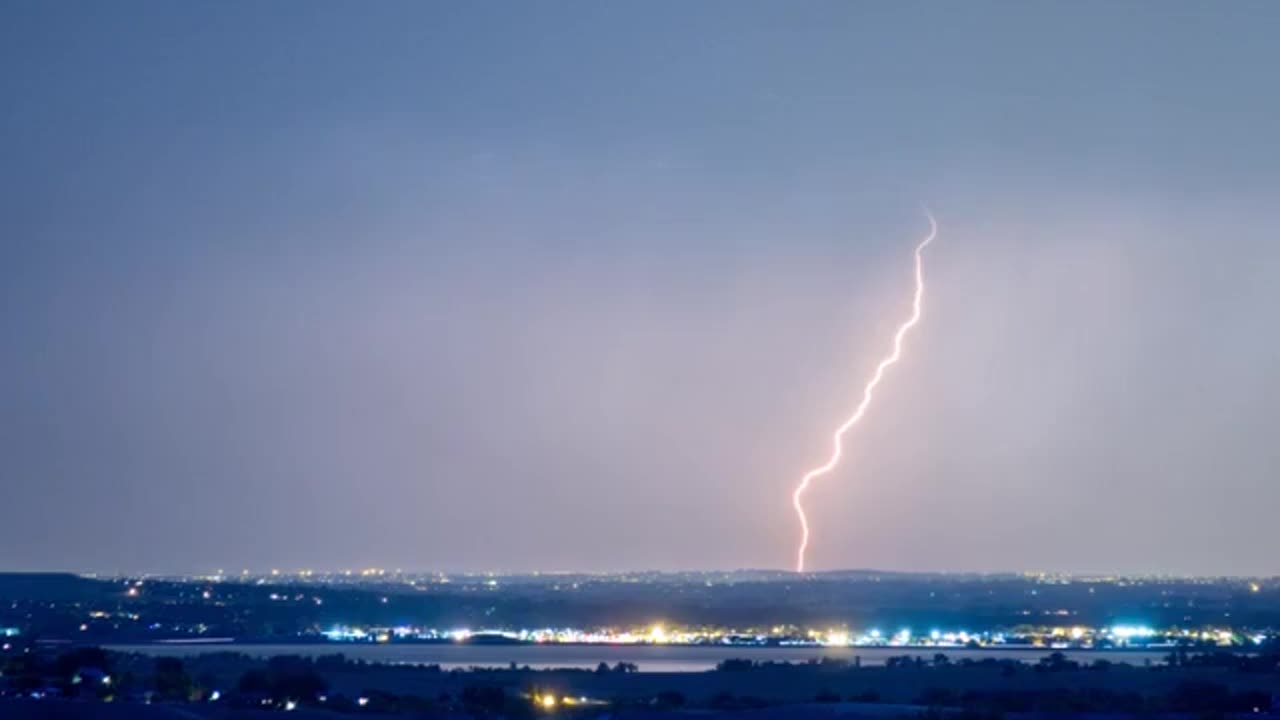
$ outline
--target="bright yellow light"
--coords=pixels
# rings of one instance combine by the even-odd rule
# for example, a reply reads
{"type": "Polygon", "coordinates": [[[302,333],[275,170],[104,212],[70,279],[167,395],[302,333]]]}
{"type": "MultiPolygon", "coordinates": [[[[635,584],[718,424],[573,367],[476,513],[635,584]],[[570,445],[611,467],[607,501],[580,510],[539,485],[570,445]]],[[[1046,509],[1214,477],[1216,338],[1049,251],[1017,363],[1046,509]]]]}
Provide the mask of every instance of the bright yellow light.
{"type": "Polygon", "coordinates": [[[1260,592],[1260,588],[1259,584],[1255,582],[1256,583],[1250,583],[1250,591],[1254,593],[1260,592]]]}
{"type": "Polygon", "coordinates": [[[541,706],[546,709],[551,709],[556,706],[557,700],[555,696],[550,694],[539,697],[538,701],[541,706]]]}
{"type": "Polygon", "coordinates": [[[656,644],[663,644],[668,642],[668,636],[664,628],[661,624],[655,624],[650,631],[650,641],[656,644]]]}

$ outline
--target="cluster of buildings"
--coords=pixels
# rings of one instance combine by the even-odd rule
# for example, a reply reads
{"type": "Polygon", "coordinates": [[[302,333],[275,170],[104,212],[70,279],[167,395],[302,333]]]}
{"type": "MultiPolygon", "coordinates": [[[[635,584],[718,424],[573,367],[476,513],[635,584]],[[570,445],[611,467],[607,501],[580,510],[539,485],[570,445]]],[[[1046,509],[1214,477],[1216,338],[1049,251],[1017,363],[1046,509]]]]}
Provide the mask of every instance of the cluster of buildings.
{"type": "Polygon", "coordinates": [[[1019,629],[1015,631],[975,632],[932,629],[921,634],[906,627],[890,633],[875,628],[855,633],[845,628],[801,630],[783,625],[766,630],[741,631],[729,629],[669,627],[657,624],[645,628],[613,629],[540,628],[536,629],[470,628],[439,629],[410,626],[374,627],[338,625],[318,632],[327,640],[337,642],[423,642],[602,645],[703,645],[813,647],[883,647],[928,648],[1039,647],[1054,649],[1153,648],[1185,646],[1242,647],[1259,646],[1275,637],[1268,633],[1243,634],[1233,630],[1212,628],[1159,630],[1144,625],[1115,625],[1098,629],[1080,626],[1019,629]]]}

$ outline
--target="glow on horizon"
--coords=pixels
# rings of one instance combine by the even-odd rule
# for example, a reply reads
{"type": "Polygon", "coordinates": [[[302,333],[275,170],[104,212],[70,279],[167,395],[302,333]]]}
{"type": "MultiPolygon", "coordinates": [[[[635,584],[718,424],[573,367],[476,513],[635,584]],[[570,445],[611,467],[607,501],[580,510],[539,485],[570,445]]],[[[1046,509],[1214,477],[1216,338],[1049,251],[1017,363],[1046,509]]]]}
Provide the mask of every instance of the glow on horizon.
{"type": "Polygon", "coordinates": [[[924,288],[922,252],[936,238],[938,227],[932,214],[925,210],[931,227],[929,233],[914,250],[915,276],[915,287],[912,316],[900,326],[894,336],[892,353],[879,363],[871,379],[864,389],[862,399],[850,417],[833,434],[834,449],[830,458],[825,464],[810,471],[803,476],[793,493],[792,501],[801,526],[801,539],[797,553],[796,572],[803,572],[805,567],[805,556],[810,536],[810,530],[802,502],[802,496],[814,479],[831,471],[839,462],[843,453],[842,436],[862,418],[870,404],[875,387],[880,383],[887,368],[897,362],[901,356],[903,340],[908,331],[917,324],[921,316],[924,288]]]}

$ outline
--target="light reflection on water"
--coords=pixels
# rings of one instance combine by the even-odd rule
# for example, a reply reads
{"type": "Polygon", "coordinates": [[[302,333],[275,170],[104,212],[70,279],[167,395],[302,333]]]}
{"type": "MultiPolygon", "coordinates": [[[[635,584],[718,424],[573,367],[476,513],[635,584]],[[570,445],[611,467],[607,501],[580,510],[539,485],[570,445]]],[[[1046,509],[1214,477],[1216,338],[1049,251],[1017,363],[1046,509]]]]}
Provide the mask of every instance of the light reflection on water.
{"type": "MultiPolygon", "coordinates": [[[[953,662],[962,659],[1013,659],[1033,663],[1054,651],[1042,648],[1006,648],[981,650],[936,648],[800,648],[711,646],[493,645],[427,644],[330,644],[111,645],[110,650],[182,657],[214,652],[236,652],[258,657],[277,655],[321,656],[341,653],[350,659],[386,663],[438,665],[445,669],[465,669],[473,666],[494,667],[512,663],[537,669],[564,668],[595,669],[601,661],[611,665],[621,662],[633,663],[643,672],[699,672],[709,670],[722,660],[734,658],[762,661],[770,660],[798,663],[825,657],[853,662],[856,658],[865,666],[883,665],[889,657],[909,655],[931,660],[935,653],[943,653],[953,662]]],[[[1085,664],[1101,659],[1138,665],[1162,662],[1169,650],[1062,650],[1066,658],[1085,664]]]]}

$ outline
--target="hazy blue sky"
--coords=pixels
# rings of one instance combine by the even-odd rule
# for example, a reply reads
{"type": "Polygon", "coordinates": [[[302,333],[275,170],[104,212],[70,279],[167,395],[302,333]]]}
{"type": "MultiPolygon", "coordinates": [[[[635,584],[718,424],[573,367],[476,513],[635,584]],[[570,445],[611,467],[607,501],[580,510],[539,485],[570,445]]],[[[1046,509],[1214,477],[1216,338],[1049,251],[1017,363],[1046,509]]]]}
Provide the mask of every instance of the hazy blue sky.
{"type": "Polygon", "coordinates": [[[1280,573],[1280,320],[1280,248],[1273,217],[1280,206],[1280,2],[56,2],[7,0],[0,16],[0,567],[144,570],[372,565],[454,569],[789,567],[798,533],[788,496],[799,474],[825,459],[830,438],[908,307],[911,246],[927,228],[919,205],[932,207],[943,229],[927,258],[926,316],[849,445],[849,461],[811,490],[814,568],[1023,569],[1280,573]]]}

